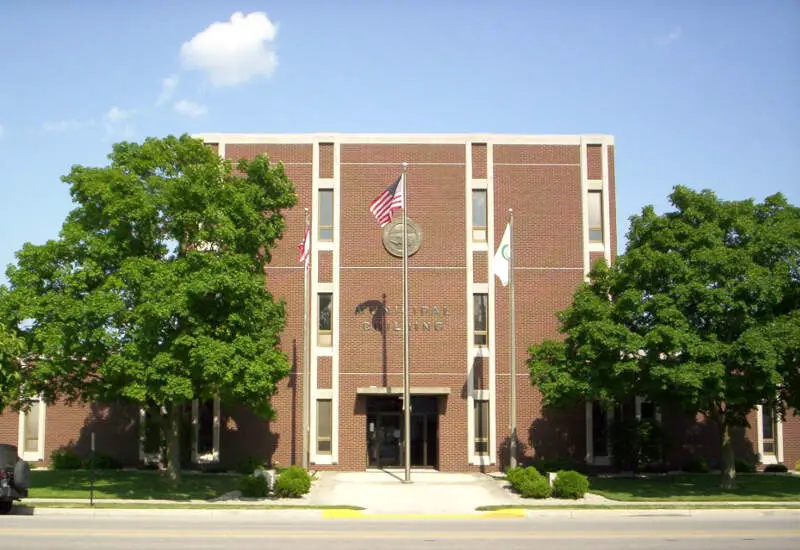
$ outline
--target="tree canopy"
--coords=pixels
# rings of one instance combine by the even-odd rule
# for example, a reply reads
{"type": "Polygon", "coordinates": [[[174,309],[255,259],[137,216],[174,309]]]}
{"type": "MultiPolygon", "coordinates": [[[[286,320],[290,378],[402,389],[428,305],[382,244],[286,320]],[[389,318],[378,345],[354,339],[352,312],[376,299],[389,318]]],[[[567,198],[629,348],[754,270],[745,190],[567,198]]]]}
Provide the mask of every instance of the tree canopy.
{"type": "Polygon", "coordinates": [[[594,266],[588,281],[576,290],[572,304],[558,316],[564,341],[548,341],[530,347],[529,364],[532,382],[539,387],[547,404],[566,405],[581,399],[615,402],[636,394],[693,413],[699,412],[715,422],[721,430],[726,485],[733,480],[733,448],[730,442],[730,428],[745,425],[748,413],[759,403],[780,409],[784,403],[797,406],[800,303],[800,210],[778,193],[757,204],[754,200],[722,201],[712,191],[697,192],[679,185],[669,197],[675,210],[658,216],[651,205],[632,218],[625,252],[611,268],[601,261],[594,266]]]}
{"type": "Polygon", "coordinates": [[[11,326],[25,342],[30,360],[25,375],[28,385],[49,400],[122,400],[177,415],[177,408],[193,399],[219,397],[222,403],[242,403],[265,417],[273,413],[268,400],[289,370],[288,358],[277,345],[285,320],[285,309],[265,288],[264,266],[285,228],[282,211],[296,205],[295,189],[280,164],[271,165],[265,155],[238,165],[238,172],[201,141],[185,136],[114,144],[108,167],[74,166],[62,180],[69,185],[75,207],[66,218],[58,238],[41,245],[25,244],[6,273],[11,285],[0,306],[11,326]]]}

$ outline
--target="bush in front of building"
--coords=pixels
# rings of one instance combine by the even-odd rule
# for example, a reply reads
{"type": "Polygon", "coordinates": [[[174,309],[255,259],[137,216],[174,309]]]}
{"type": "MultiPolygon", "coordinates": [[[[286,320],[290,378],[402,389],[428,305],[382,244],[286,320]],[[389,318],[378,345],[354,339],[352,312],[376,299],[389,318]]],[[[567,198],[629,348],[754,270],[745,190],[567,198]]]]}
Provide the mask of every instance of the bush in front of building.
{"type": "Polygon", "coordinates": [[[264,469],[265,465],[265,459],[255,456],[247,456],[240,461],[237,466],[237,472],[246,475],[253,474],[255,470],[264,469]]]}
{"type": "Polygon", "coordinates": [[[514,490],[520,494],[523,498],[538,498],[536,499],[549,498],[553,493],[547,478],[540,473],[536,468],[532,466],[526,467],[519,467],[507,469],[506,478],[509,482],[514,490]]]}
{"type": "MultiPolygon", "coordinates": [[[[101,470],[118,470],[123,469],[123,464],[117,457],[101,452],[96,452],[94,459],[94,468],[101,470]]],[[[88,469],[92,466],[91,457],[87,457],[84,462],[84,467],[88,469]]]]}
{"type": "Polygon", "coordinates": [[[572,499],[578,499],[583,497],[589,488],[589,482],[587,477],[577,471],[571,470],[564,470],[558,472],[553,482],[553,493],[557,498],[572,499]]]}
{"type": "Polygon", "coordinates": [[[700,457],[690,457],[683,466],[683,471],[687,473],[709,473],[710,469],[706,460],[700,457]]]}
{"type": "Polygon", "coordinates": [[[753,473],[757,470],[755,465],[743,459],[735,459],[735,469],[736,473],[753,473]]]}
{"type": "Polygon", "coordinates": [[[269,492],[269,481],[264,475],[252,475],[243,476],[239,481],[239,489],[243,497],[250,498],[264,498],[268,496],[269,492]]]}
{"type": "Polygon", "coordinates": [[[310,474],[304,469],[298,466],[290,466],[279,474],[275,482],[275,486],[274,490],[276,495],[283,498],[298,498],[306,494],[310,491],[312,479],[310,474]]]}
{"type": "Polygon", "coordinates": [[[50,456],[50,470],[76,470],[84,468],[84,461],[75,451],[68,449],[55,449],[50,456]]]}
{"type": "Polygon", "coordinates": [[[788,472],[788,467],[784,464],[780,463],[778,464],[769,464],[764,467],[764,472],[773,473],[784,473],[788,472]]]}

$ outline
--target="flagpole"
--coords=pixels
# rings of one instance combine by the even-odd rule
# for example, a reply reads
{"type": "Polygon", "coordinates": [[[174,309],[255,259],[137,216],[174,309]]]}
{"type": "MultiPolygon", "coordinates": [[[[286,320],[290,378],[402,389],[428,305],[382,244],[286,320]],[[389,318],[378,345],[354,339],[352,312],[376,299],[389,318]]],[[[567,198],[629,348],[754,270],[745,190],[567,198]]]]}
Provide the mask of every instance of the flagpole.
{"type": "Polygon", "coordinates": [[[514,268],[513,220],[513,210],[509,207],[509,264],[508,269],[509,273],[510,325],[510,372],[511,376],[510,385],[510,434],[509,457],[509,465],[512,469],[517,466],[517,432],[516,419],[517,415],[516,398],[516,358],[515,349],[516,341],[515,318],[514,268]]]}
{"type": "Polygon", "coordinates": [[[407,223],[408,203],[408,188],[406,175],[408,163],[404,162],[402,175],[403,195],[403,309],[403,399],[404,421],[404,445],[405,483],[410,483],[410,414],[411,410],[410,393],[409,343],[409,314],[408,259],[407,223]]]}
{"type": "MultiPolygon", "coordinates": [[[[307,470],[309,466],[310,458],[310,447],[309,443],[310,427],[310,384],[309,367],[310,363],[309,352],[310,347],[309,326],[309,307],[310,303],[309,292],[309,277],[310,257],[304,261],[304,309],[303,332],[303,376],[302,437],[302,467],[307,470]]],[[[309,210],[305,207],[305,219],[304,238],[309,225],[309,210]]],[[[304,246],[308,249],[310,242],[306,242],[304,246]]]]}

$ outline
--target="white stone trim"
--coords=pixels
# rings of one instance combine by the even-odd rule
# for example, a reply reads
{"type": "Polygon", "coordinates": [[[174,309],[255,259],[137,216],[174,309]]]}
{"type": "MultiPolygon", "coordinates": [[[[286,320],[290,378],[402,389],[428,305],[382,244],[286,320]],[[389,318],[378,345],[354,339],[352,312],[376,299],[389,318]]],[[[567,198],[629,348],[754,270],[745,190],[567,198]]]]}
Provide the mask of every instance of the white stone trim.
{"type": "MultiPolygon", "coordinates": [[[[334,143],[334,149],[340,144],[469,144],[473,142],[487,144],[487,158],[491,144],[506,145],[579,145],[583,143],[614,145],[614,137],[606,134],[544,134],[540,135],[530,134],[514,134],[402,133],[394,134],[372,133],[304,133],[296,134],[256,133],[230,133],[200,132],[191,136],[212,143],[245,144],[305,144],[334,143]]],[[[318,168],[314,179],[318,179],[318,168]]]]}
{"type": "Polygon", "coordinates": [[[198,444],[200,428],[199,417],[199,399],[192,400],[192,424],[193,430],[192,453],[192,462],[196,464],[199,463],[215,463],[219,461],[220,453],[220,426],[221,406],[219,397],[213,398],[212,441],[212,452],[209,454],[200,455],[198,451],[198,444]]]}
{"type": "Polygon", "coordinates": [[[580,143],[580,156],[581,178],[580,182],[581,212],[581,232],[583,256],[584,279],[588,282],[588,274],[591,268],[590,263],[590,249],[588,219],[588,190],[589,188],[587,154],[587,141],[582,139],[580,143]]]}
{"type": "Polygon", "coordinates": [[[763,426],[763,419],[762,417],[763,405],[756,405],[756,451],[759,457],[759,462],[765,465],[783,463],[783,422],[779,415],[776,414],[775,441],[775,454],[764,455],[763,426]]]}
{"type": "Polygon", "coordinates": [[[36,397],[31,400],[39,403],[38,420],[38,442],[37,451],[25,452],[25,424],[28,412],[23,411],[19,411],[18,440],[18,453],[23,460],[33,462],[42,461],[45,459],[46,413],[47,405],[41,397],[36,397]]]}
{"type": "Polygon", "coordinates": [[[608,143],[602,143],[601,150],[602,180],[601,184],[603,216],[603,235],[604,257],[608,265],[611,265],[611,254],[612,250],[611,229],[610,209],[609,176],[608,151],[608,143]]]}

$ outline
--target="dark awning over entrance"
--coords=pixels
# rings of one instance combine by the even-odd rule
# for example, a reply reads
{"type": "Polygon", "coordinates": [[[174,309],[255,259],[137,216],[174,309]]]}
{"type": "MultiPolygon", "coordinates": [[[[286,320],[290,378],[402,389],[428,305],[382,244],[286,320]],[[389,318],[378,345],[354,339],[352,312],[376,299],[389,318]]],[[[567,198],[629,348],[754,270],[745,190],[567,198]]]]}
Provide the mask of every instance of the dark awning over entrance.
{"type": "MultiPolygon", "coordinates": [[[[403,386],[392,387],[378,386],[369,386],[367,387],[358,387],[356,390],[357,395],[372,395],[376,396],[387,395],[403,395],[403,386]]],[[[416,387],[412,386],[410,389],[410,395],[449,395],[452,391],[447,387],[416,387]]]]}

